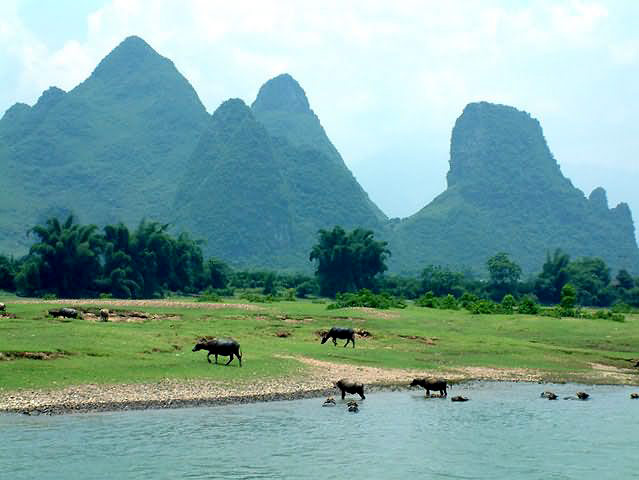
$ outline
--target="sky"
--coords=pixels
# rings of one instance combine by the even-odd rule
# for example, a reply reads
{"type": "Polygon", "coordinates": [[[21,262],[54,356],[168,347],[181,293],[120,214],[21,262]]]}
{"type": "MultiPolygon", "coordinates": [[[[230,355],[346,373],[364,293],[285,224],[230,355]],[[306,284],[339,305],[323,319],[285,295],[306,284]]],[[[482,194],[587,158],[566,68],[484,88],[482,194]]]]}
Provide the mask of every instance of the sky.
{"type": "Polygon", "coordinates": [[[15,102],[33,104],[44,90],[53,85],[69,90],[88,77],[99,61],[128,35],[139,35],[161,54],[171,59],[193,86],[211,114],[226,98],[238,97],[251,104],[264,81],[286,71],[299,81],[328,135],[364,189],[389,217],[406,217],[418,211],[446,188],[451,130],[466,104],[482,100],[510,105],[530,113],[540,121],[550,147],[564,174],[587,195],[597,186],[605,187],[611,207],[624,200],[631,206],[636,227],[639,219],[639,131],[636,120],[639,110],[639,0],[538,0],[374,1],[305,1],[117,0],[1,0],[0,5],[0,115],[15,102]]]}

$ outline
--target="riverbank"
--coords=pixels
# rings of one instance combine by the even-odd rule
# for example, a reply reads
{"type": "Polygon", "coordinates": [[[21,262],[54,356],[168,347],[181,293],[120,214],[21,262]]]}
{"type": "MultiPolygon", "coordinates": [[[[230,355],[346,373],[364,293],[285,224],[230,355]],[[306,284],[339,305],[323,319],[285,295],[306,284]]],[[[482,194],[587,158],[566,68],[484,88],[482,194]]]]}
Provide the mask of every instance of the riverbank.
{"type": "Polygon", "coordinates": [[[209,304],[177,300],[66,300],[50,301],[14,299],[6,301],[7,312],[0,316],[0,411],[57,413],[83,411],[171,407],[336,395],[332,383],[341,378],[351,378],[376,389],[404,385],[417,376],[443,377],[453,382],[474,380],[542,382],[570,382],[586,384],[639,384],[639,316],[628,315],[623,323],[604,319],[553,318],[522,315],[473,315],[464,311],[436,310],[409,305],[407,309],[383,310],[355,308],[328,310],[325,305],[306,301],[251,304],[228,299],[228,303],[209,304]],[[229,366],[208,364],[204,352],[192,352],[193,345],[203,336],[235,337],[242,346],[242,369],[235,358],[229,366]],[[336,325],[352,327],[356,333],[356,347],[320,343],[321,333],[336,325]],[[82,310],[82,318],[55,318],[48,310],[68,305],[82,310]],[[109,322],[99,320],[99,308],[110,309],[109,322]]]}
{"type": "MultiPolygon", "coordinates": [[[[523,369],[503,369],[466,367],[445,372],[432,372],[402,369],[389,369],[338,364],[302,357],[293,359],[310,367],[309,374],[302,377],[290,377],[270,380],[258,379],[251,384],[218,382],[201,380],[184,381],[168,380],[153,383],[112,385],[86,384],[54,390],[26,390],[0,393],[0,412],[34,415],[44,414],[51,415],[79,413],[168,408],[177,408],[299,399],[339,395],[333,383],[340,378],[353,378],[365,384],[367,393],[383,390],[407,389],[410,382],[414,377],[433,376],[445,378],[454,385],[464,382],[480,381],[528,382],[535,383],[561,381],[543,372],[523,369]]],[[[637,378],[632,376],[632,372],[617,372],[615,377],[594,368],[589,382],[629,384],[637,378]]]]}

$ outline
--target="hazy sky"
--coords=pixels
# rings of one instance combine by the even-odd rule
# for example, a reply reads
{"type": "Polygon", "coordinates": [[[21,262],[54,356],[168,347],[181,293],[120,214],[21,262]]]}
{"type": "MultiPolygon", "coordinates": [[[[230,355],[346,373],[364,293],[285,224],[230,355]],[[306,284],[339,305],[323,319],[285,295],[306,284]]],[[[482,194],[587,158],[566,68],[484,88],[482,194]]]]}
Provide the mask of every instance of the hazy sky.
{"type": "Polygon", "coordinates": [[[0,114],[17,101],[33,104],[43,90],[52,85],[68,90],[86,78],[104,56],[128,35],[139,35],[161,54],[171,59],[194,87],[210,113],[228,97],[239,97],[251,104],[262,82],[286,71],[300,82],[333,143],[371,198],[391,217],[412,215],[444,190],[452,125],[467,103],[482,100],[507,104],[529,112],[540,121],[550,146],[565,175],[587,194],[599,184],[607,190],[611,207],[624,200],[630,204],[636,223],[639,218],[639,126],[639,1],[568,0],[564,1],[363,1],[260,1],[59,0],[0,1],[0,114]]]}

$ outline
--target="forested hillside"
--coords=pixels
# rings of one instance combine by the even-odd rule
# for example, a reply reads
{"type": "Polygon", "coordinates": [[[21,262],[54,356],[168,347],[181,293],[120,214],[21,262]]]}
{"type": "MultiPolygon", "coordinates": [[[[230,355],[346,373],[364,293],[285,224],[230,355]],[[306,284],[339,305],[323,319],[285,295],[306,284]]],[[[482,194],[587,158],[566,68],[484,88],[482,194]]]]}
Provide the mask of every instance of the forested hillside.
{"type": "Polygon", "coordinates": [[[240,99],[227,100],[209,115],[192,87],[169,59],[163,57],[138,37],[128,37],[100,62],[89,78],[67,93],[51,86],[33,106],[14,104],[0,120],[0,254],[24,255],[33,239],[26,236],[28,229],[49,219],[74,213],[79,222],[101,226],[122,222],[132,229],[143,219],[169,224],[170,232],[186,231],[201,242],[205,256],[217,256],[236,266],[310,271],[309,253],[320,229],[363,227],[374,231],[379,238],[389,242],[391,271],[416,272],[431,264],[485,271],[486,260],[498,252],[507,252],[527,273],[539,271],[548,252],[560,248],[574,258],[583,256],[602,257],[613,270],[623,268],[639,274],[639,258],[630,211],[625,203],[609,209],[604,189],[598,187],[587,199],[561,172],[545,141],[539,122],[526,113],[507,106],[482,103],[469,104],[453,128],[447,190],[413,216],[391,223],[358,183],[325,132],[300,85],[287,73],[265,82],[250,108],[240,99]]]}
{"type": "Polygon", "coordinates": [[[139,37],[128,37],[100,62],[89,78],[67,93],[54,87],[47,90],[33,107],[22,104],[13,105],[0,121],[0,220],[0,251],[19,254],[26,252],[29,240],[25,236],[27,229],[53,215],[65,216],[72,210],[80,221],[101,224],[124,222],[130,225],[136,224],[144,217],[161,220],[168,216],[166,208],[176,190],[175,173],[181,171],[197,143],[209,116],[191,85],[177,70],[171,61],[161,56],[139,37]]]}

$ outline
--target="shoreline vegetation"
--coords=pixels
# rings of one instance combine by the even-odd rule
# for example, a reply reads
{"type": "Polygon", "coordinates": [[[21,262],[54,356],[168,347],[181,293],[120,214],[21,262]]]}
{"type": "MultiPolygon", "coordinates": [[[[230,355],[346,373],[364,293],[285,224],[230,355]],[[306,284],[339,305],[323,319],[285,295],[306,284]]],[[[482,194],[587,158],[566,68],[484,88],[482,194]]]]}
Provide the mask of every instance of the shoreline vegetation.
{"type": "Polygon", "coordinates": [[[426,376],[445,378],[455,384],[472,381],[496,381],[639,385],[639,368],[635,367],[639,353],[639,315],[629,314],[624,322],[592,318],[557,318],[528,315],[474,315],[464,311],[452,311],[418,307],[413,304],[401,309],[346,308],[329,310],[325,304],[302,301],[267,304],[239,303],[238,299],[226,299],[229,303],[196,302],[191,298],[163,300],[45,300],[2,297],[7,309],[0,319],[0,413],[50,414],[188,407],[319,397],[338,394],[333,384],[340,378],[352,378],[365,384],[367,390],[406,389],[413,377],[426,376]],[[242,344],[243,368],[236,361],[225,367],[227,357],[220,357],[220,365],[208,365],[205,355],[190,351],[197,338],[207,335],[232,336],[242,344]],[[334,325],[352,326],[358,333],[355,348],[320,344],[319,334],[334,325]],[[83,318],[64,319],[48,316],[48,310],[63,305],[80,309],[83,318]],[[109,322],[101,322],[91,311],[107,307],[111,312],[109,322]]]}

